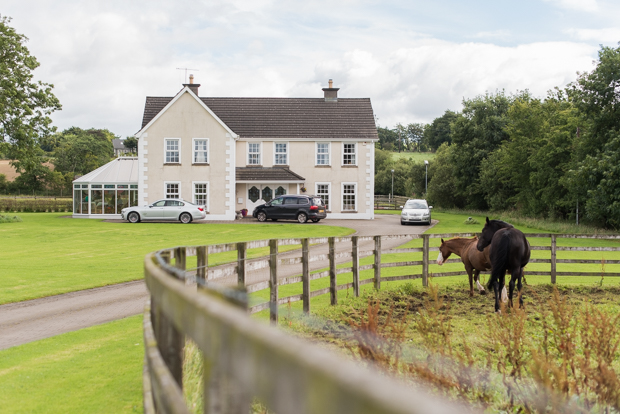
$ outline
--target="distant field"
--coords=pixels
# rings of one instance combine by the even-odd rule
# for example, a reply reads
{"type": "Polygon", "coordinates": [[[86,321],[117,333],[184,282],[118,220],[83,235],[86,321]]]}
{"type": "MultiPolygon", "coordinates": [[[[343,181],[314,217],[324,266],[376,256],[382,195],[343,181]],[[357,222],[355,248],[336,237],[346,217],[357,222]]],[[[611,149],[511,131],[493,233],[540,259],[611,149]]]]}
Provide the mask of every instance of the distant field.
{"type": "Polygon", "coordinates": [[[435,158],[435,153],[427,152],[403,152],[399,153],[397,152],[393,152],[392,155],[393,160],[395,161],[402,158],[405,159],[411,159],[416,162],[422,162],[425,160],[431,161],[435,158]]]}

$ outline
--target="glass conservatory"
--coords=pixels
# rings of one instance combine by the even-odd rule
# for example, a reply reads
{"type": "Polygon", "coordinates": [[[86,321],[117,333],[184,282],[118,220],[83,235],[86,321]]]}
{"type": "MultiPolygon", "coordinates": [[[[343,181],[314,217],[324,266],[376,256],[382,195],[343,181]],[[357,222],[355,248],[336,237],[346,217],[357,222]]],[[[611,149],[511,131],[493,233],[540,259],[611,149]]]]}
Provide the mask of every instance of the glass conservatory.
{"type": "Polygon", "coordinates": [[[134,157],[120,157],[73,181],[73,218],[120,218],[121,208],[138,205],[138,159],[134,157]]]}

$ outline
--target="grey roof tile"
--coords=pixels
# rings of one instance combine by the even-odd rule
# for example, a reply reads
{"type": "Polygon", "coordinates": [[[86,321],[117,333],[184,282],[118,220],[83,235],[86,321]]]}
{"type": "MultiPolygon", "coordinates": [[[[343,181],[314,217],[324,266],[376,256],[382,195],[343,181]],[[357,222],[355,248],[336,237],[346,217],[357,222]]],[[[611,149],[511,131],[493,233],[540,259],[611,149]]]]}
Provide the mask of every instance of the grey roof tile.
{"type": "Polygon", "coordinates": [[[243,181],[304,181],[306,179],[287,168],[277,167],[236,167],[236,182],[243,181]]]}
{"type": "MultiPolygon", "coordinates": [[[[378,139],[373,110],[369,98],[339,98],[337,102],[327,102],[322,98],[210,98],[202,97],[202,101],[233,131],[241,138],[269,138],[317,140],[324,139],[378,139]]],[[[173,98],[171,97],[147,97],[142,124],[143,129],[173,98]]]]}

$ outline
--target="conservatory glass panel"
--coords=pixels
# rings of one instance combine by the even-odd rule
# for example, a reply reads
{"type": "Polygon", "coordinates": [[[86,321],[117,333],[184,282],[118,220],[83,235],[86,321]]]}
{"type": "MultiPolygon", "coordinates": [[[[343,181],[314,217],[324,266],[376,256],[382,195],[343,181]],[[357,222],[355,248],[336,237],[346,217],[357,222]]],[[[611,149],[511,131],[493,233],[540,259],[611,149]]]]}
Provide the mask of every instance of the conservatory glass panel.
{"type": "Polygon", "coordinates": [[[102,190],[98,190],[93,189],[91,192],[90,202],[91,206],[91,214],[103,214],[103,192],[102,190]]]}

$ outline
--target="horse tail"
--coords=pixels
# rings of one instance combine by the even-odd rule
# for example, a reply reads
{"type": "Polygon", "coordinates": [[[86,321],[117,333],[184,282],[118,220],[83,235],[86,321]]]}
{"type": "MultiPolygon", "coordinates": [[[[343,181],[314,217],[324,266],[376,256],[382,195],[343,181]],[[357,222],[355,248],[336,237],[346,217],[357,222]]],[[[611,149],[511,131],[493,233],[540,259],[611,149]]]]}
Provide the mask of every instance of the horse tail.
{"type": "Polygon", "coordinates": [[[494,282],[499,280],[501,276],[505,273],[508,263],[511,244],[511,240],[510,235],[504,232],[498,240],[496,245],[492,245],[493,254],[490,258],[491,264],[491,276],[487,284],[489,290],[493,289],[494,282]]]}

